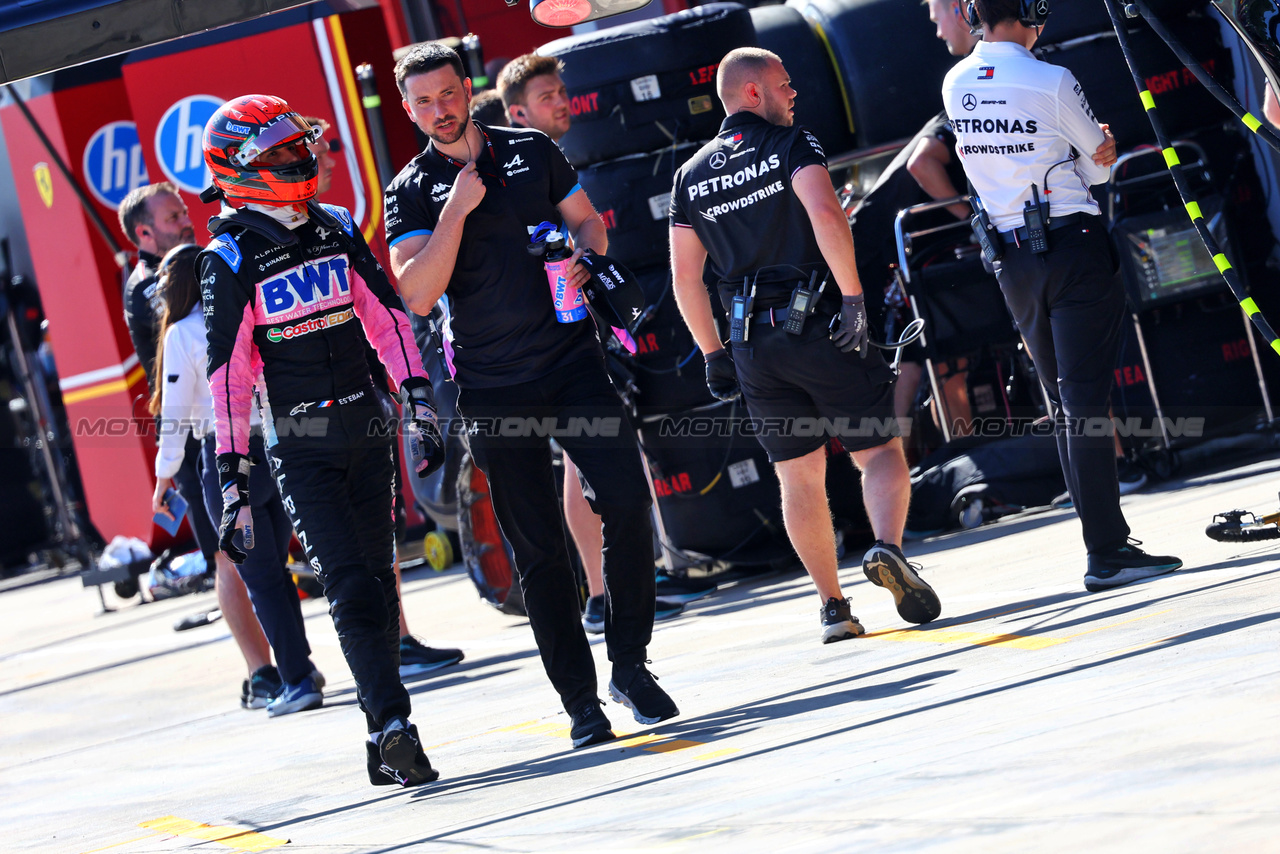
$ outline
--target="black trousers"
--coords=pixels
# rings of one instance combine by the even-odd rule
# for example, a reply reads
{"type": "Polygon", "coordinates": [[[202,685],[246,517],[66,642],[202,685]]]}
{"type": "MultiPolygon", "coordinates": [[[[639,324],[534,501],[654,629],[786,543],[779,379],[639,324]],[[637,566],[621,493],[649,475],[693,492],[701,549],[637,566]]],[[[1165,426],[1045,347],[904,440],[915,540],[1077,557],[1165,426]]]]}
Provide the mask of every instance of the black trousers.
{"type": "Polygon", "coordinates": [[[1120,508],[1113,433],[1109,420],[1109,401],[1126,300],[1116,275],[1108,240],[1100,217],[1086,217],[1078,224],[1050,232],[1050,251],[1041,255],[1008,243],[996,275],[1008,306],[1025,341],[1058,421],[1057,444],[1064,477],[1083,527],[1084,542],[1089,553],[1105,552],[1125,544],[1130,531],[1120,508]]]}
{"type": "MultiPolygon", "coordinates": [[[[328,600],[343,654],[355,679],[359,703],[366,716],[369,733],[381,730],[389,718],[411,714],[410,698],[399,678],[399,605],[393,568],[394,544],[392,439],[385,430],[379,407],[367,404],[358,406],[332,406],[300,427],[288,415],[288,406],[274,406],[278,438],[268,452],[282,501],[328,600]]],[[[371,389],[363,400],[372,400],[371,389]]]]}
{"type": "Polygon", "coordinates": [[[473,458],[488,478],[495,512],[504,536],[512,546],[526,609],[544,667],[566,710],[598,695],[595,668],[581,620],[580,602],[571,566],[554,475],[547,426],[556,425],[555,437],[578,467],[586,499],[603,521],[603,570],[606,593],[605,635],[609,659],[617,666],[643,662],[651,636],[655,603],[655,577],[649,492],[634,434],[598,354],[575,362],[533,382],[501,388],[462,389],[458,406],[467,424],[473,458]]]}
{"type": "Polygon", "coordinates": [[[218,543],[217,525],[221,517],[221,509],[211,522],[208,514],[197,511],[204,504],[201,465],[202,443],[188,432],[181,466],[172,479],[178,492],[192,509],[187,518],[198,547],[205,559],[208,572],[214,572],[218,543]]]}
{"type": "MultiPolygon", "coordinates": [[[[250,438],[249,455],[262,462],[252,466],[249,489],[256,547],[246,550],[247,558],[237,569],[245,585],[255,613],[275,655],[280,675],[287,684],[298,684],[314,670],[297,589],[288,570],[288,547],[293,534],[292,526],[267,464],[261,436],[255,432],[250,438]]],[[[202,455],[202,469],[205,503],[209,516],[221,521],[223,498],[216,468],[216,440],[211,432],[205,438],[202,455]]],[[[242,546],[242,535],[237,532],[236,538],[242,546]]]]}

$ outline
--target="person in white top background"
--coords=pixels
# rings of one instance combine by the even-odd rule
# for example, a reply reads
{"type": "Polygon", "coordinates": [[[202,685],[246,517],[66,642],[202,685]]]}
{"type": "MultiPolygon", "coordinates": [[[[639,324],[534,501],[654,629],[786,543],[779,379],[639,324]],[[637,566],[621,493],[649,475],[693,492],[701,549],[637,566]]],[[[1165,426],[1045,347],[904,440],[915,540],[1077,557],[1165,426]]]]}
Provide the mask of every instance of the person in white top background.
{"type": "Polygon", "coordinates": [[[1106,182],[1116,158],[1115,140],[1092,113],[1085,93],[1069,70],[1040,61],[1030,52],[1045,26],[1050,26],[1050,0],[974,0],[965,11],[972,27],[982,29],[982,41],[945,76],[943,90],[944,105],[956,137],[956,151],[989,219],[988,239],[998,255],[996,275],[1007,304],[1028,347],[1058,423],[1056,438],[1064,477],[1082,525],[1088,555],[1085,588],[1095,592],[1177,570],[1182,562],[1174,556],[1149,555],[1137,546],[1120,507],[1109,400],[1126,302],[1100,208],[1089,187],[1106,182]]]}
{"type": "MultiPolygon", "coordinates": [[[[185,243],[169,251],[160,264],[158,289],[163,305],[157,330],[156,381],[151,403],[151,413],[161,416],[156,464],[157,485],[153,497],[153,511],[171,513],[162,500],[184,458],[188,433],[204,440],[203,464],[204,496],[190,496],[188,513],[206,513],[220,521],[223,500],[214,466],[213,415],[211,392],[206,378],[207,338],[195,265],[200,246],[185,243]]],[[[293,529],[265,461],[260,426],[249,444],[262,463],[253,467],[251,479],[255,541],[246,551],[249,556],[239,568],[218,551],[217,586],[242,578],[258,619],[276,657],[278,668],[266,663],[254,669],[247,687],[246,708],[265,707],[271,717],[317,708],[322,704],[324,679],[312,663],[297,592],[287,568],[288,548],[293,529]]]]}

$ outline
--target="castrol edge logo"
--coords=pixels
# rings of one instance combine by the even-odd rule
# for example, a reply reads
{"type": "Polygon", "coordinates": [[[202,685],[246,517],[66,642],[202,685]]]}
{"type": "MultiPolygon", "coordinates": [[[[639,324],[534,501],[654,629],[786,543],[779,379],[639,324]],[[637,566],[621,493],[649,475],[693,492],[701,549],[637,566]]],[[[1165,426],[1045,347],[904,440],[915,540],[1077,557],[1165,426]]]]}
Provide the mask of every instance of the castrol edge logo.
{"type": "Polygon", "coordinates": [[[325,316],[318,317],[290,326],[269,328],[266,334],[267,339],[273,343],[277,343],[345,323],[353,319],[354,315],[353,309],[348,309],[325,316]]]}

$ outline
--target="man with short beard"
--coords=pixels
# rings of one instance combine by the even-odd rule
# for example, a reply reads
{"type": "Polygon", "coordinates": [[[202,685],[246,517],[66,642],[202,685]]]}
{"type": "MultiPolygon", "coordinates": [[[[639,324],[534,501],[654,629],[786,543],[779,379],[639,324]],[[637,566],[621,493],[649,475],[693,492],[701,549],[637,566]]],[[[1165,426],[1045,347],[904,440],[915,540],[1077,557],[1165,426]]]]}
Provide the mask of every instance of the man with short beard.
{"type": "Polygon", "coordinates": [[[118,212],[122,230],[138,249],[138,262],[125,284],[124,292],[125,318],[135,350],[147,377],[150,390],[155,390],[153,373],[156,350],[156,322],[162,303],[156,292],[158,267],[163,256],[178,245],[194,242],[194,232],[187,208],[174,185],[168,182],[161,182],[134,189],[121,204],[118,212]]]}
{"type": "Polygon", "coordinates": [[[459,410],[468,425],[473,459],[488,476],[495,513],[514,554],[528,616],[547,673],[572,721],[571,738],[576,748],[614,738],[598,698],[595,667],[583,627],[556,494],[550,449],[545,434],[511,436],[505,428],[513,421],[565,424],[567,416],[617,427],[614,436],[559,431],[558,440],[578,464],[589,503],[603,520],[604,578],[612,601],[606,643],[612,665],[610,696],[632,709],[637,721],[648,725],[679,714],[676,706],[645,667],[654,613],[654,571],[649,490],[634,440],[625,435],[625,413],[606,372],[595,328],[583,318],[559,323],[542,261],[527,253],[531,233],[541,222],[563,223],[578,248],[568,261],[565,285],[584,285],[590,273],[577,262],[587,248],[603,253],[607,246],[605,227],[576,180],[576,173],[553,142],[540,131],[489,127],[468,119],[471,84],[456,53],[435,43],[415,46],[395,66],[406,113],[432,141],[387,187],[385,211],[392,266],[410,310],[426,315],[442,296],[449,295],[459,410]]]}
{"type": "Polygon", "coordinates": [[[833,191],[821,144],[808,129],[794,125],[795,90],[779,57],[756,47],[729,51],[717,69],[717,91],[727,115],[717,135],[676,171],[670,206],[673,287],[682,315],[705,356],[708,388],[721,401],[742,396],[755,423],[817,423],[822,429],[761,431],[757,436],[779,475],[785,528],[819,595],[823,643],[861,636],[864,632],[840,586],[833,527],[826,492],[826,447],[833,434],[844,445],[862,474],[864,501],[876,541],[862,561],[867,578],[892,593],[901,618],[920,625],[938,618],[942,605],[900,549],[910,494],[910,481],[901,441],[892,427],[894,374],[868,342],[867,315],[848,222],[833,191]],[[703,279],[704,263],[717,281],[721,301],[733,320],[732,355],[721,342],[703,279]]]}

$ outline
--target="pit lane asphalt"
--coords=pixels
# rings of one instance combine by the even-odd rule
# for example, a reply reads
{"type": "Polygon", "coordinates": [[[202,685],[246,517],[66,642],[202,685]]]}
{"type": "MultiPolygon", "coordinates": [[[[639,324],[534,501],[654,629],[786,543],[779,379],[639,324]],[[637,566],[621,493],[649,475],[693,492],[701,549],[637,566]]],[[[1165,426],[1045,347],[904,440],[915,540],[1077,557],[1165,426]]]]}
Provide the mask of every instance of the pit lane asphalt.
{"type": "MultiPolygon", "coordinates": [[[[98,597],[73,577],[0,593],[0,850],[50,852],[290,851],[295,852],[491,851],[504,852],[882,851],[1279,850],[1280,810],[1280,540],[1241,547],[1212,542],[1202,532],[1214,513],[1230,509],[1276,510],[1280,462],[1261,460],[1197,475],[1123,499],[1133,531],[1154,551],[1179,553],[1187,565],[1171,576],[1101,594],[1085,593],[1078,523],[1070,510],[1049,510],[907,546],[944,602],[943,618],[922,629],[901,622],[886,592],[869,584],[852,558],[840,575],[870,636],[825,646],[818,643],[817,598],[801,573],[772,575],[725,589],[655,628],[651,667],[682,709],[679,718],[644,728],[616,703],[605,706],[621,740],[581,751],[570,750],[564,716],[541,670],[527,623],[484,606],[461,570],[407,572],[404,597],[412,630],[431,645],[464,647],[465,663],[409,683],[419,730],[442,779],[422,789],[371,788],[365,778],[361,714],[323,602],[303,602],[308,634],[330,686],[324,709],[276,719],[237,708],[242,662],[222,623],[177,634],[174,620],[213,603],[212,593],[139,606],[114,600],[117,612],[98,616],[98,597]]],[[[593,642],[604,699],[609,672],[602,642],[593,642]]]]}

